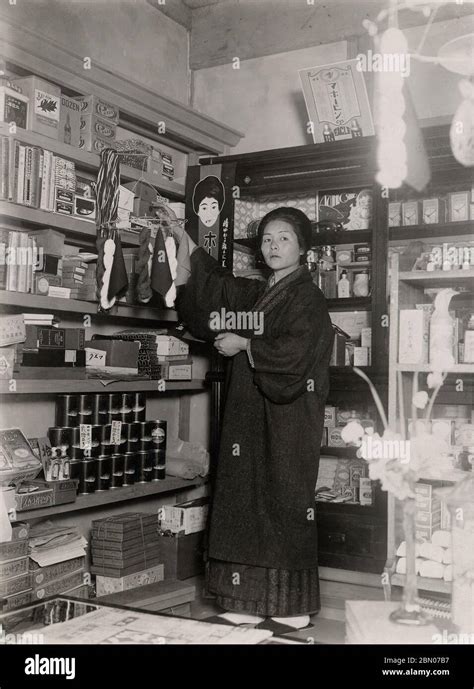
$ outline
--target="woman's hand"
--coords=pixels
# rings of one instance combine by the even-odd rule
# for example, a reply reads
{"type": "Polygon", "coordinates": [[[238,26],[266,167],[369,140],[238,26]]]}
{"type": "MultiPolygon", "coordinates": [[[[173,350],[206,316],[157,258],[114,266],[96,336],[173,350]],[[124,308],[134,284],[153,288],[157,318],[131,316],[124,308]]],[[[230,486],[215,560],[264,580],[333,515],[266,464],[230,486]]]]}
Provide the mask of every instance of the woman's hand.
{"type": "Polygon", "coordinates": [[[214,346],[221,355],[229,357],[235,356],[238,352],[246,350],[247,345],[247,339],[238,335],[231,333],[220,333],[216,338],[214,342],[214,346]]]}

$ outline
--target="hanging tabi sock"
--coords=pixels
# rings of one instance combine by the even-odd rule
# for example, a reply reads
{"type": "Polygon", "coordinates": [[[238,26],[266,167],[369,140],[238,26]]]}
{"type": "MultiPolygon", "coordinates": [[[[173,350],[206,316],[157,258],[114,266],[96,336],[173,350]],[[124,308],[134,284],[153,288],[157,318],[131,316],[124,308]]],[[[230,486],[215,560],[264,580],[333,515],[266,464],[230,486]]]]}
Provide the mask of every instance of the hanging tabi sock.
{"type": "Polygon", "coordinates": [[[151,271],[151,279],[150,283],[153,291],[161,295],[164,300],[173,283],[170,268],[168,260],[168,256],[162,231],[158,228],[155,240],[154,248],[151,271]]]}
{"type": "Polygon", "coordinates": [[[107,296],[109,300],[121,298],[127,291],[129,284],[120,238],[118,231],[116,229],[113,233],[113,239],[115,243],[115,250],[111,270],[107,296]]]}

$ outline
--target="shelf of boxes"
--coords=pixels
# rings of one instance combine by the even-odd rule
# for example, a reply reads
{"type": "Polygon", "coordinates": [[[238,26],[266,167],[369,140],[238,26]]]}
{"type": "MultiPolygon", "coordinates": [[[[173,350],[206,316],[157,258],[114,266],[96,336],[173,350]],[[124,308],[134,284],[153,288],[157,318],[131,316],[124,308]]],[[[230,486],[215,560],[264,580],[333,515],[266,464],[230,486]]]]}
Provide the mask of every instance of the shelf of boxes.
{"type": "Polygon", "coordinates": [[[371,297],[349,297],[347,298],[332,298],[326,299],[327,306],[329,311],[338,310],[348,310],[352,311],[365,310],[370,310],[372,306],[372,301],[371,297]]]}
{"type": "MultiPolygon", "coordinates": [[[[0,394],[41,394],[74,393],[135,392],[154,392],[162,394],[184,391],[197,392],[205,390],[205,381],[201,379],[178,381],[169,381],[144,379],[125,381],[127,380],[81,379],[56,379],[52,378],[43,380],[15,379],[15,386],[11,386],[12,381],[8,380],[0,381],[0,394]]],[[[53,376],[55,369],[51,369],[53,376]]]]}
{"type": "MultiPolygon", "coordinates": [[[[411,372],[430,373],[433,367],[429,364],[413,364],[397,363],[394,367],[396,371],[405,372],[411,372]]],[[[450,366],[447,372],[449,374],[474,374],[474,365],[467,363],[462,363],[458,364],[454,364],[450,366]]]]}
{"type": "MultiPolygon", "coordinates": [[[[42,210],[7,201],[0,200],[0,214],[3,218],[3,221],[8,218],[30,224],[63,231],[69,236],[75,236],[91,240],[95,240],[97,233],[95,223],[90,221],[82,220],[73,216],[68,216],[42,210]]],[[[128,245],[137,246],[139,243],[138,234],[129,232],[121,231],[121,241],[124,246],[128,245]]]]}
{"type": "Polygon", "coordinates": [[[159,494],[192,488],[205,484],[205,479],[200,477],[193,479],[185,479],[168,476],[166,479],[150,483],[138,483],[132,486],[124,487],[106,491],[97,491],[91,494],[77,496],[76,502],[19,512],[16,513],[16,521],[22,521],[42,518],[85,510],[159,494]]]}
{"type": "MultiPolygon", "coordinates": [[[[14,135],[9,134],[7,125],[0,123],[0,135],[8,135],[12,138],[28,145],[37,146],[50,151],[57,155],[73,161],[79,169],[97,172],[100,164],[100,156],[95,154],[40,134],[18,128],[14,135]]],[[[127,166],[121,164],[120,173],[121,181],[125,182],[141,180],[151,184],[161,193],[172,196],[176,199],[184,200],[185,189],[183,184],[127,166]]]]}
{"type": "Polygon", "coordinates": [[[66,299],[2,290],[0,294],[0,306],[19,307],[23,309],[44,311],[48,312],[90,314],[98,318],[107,319],[120,318],[149,321],[155,324],[161,322],[176,323],[178,320],[176,311],[172,309],[161,310],[143,306],[124,303],[119,303],[107,312],[98,311],[98,304],[94,302],[66,299]]]}

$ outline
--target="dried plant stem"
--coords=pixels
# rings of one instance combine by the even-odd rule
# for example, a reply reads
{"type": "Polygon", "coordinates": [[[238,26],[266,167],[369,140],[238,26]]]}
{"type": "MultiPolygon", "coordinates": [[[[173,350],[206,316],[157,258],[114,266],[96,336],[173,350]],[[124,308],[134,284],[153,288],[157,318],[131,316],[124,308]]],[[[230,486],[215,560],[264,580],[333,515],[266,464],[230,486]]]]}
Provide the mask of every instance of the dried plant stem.
{"type": "Polygon", "coordinates": [[[433,393],[427,407],[427,410],[425,415],[425,419],[428,420],[430,419],[434,403],[439,392],[447,376],[447,373],[444,373],[443,376],[441,383],[437,385],[433,392],[433,393]]]}
{"type": "Polygon", "coordinates": [[[406,426],[404,405],[403,390],[403,377],[401,371],[397,371],[397,376],[398,398],[399,407],[400,423],[400,433],[403,439],[407,438],[406,437],[406,426]]]}
{"type": "Polygon", "coordinates": [[[360,369],[354,366],[352,370],[368,384],[373,398],[384,427],[384,430],[388,430],[388,423],[384,409],[379,396],[373,384],[366,374],[360,369]]]}

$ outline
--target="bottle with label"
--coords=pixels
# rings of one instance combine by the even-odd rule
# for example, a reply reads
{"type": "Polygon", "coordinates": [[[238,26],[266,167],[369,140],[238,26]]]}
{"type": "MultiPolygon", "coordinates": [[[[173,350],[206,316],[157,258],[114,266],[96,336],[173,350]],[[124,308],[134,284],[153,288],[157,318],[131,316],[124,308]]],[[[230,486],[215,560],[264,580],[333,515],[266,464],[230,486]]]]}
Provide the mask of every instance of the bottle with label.
{"type": "Polygon", "coordinates": [[[342,270],[340,280],[339,278],[337,289],[337,294],[338,298],[346,298],[350,297],[350,284],[348,279],[346,270],[342,270]]]}
{"type": "Polygon", "coordinates": [[[335,141],[335,138],[333,133],[331,129],[328,124],[325,124],[323,130],[323,137],[325,142],[328,142],[335,141]]]}
{"type": "Polygon", "coordinates": [[[64,143],[65,143],[70,145],[71,143],[72,130],[71,129],[70,116],[67,112],[66,119],[64,130],[64,143]]]}

